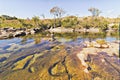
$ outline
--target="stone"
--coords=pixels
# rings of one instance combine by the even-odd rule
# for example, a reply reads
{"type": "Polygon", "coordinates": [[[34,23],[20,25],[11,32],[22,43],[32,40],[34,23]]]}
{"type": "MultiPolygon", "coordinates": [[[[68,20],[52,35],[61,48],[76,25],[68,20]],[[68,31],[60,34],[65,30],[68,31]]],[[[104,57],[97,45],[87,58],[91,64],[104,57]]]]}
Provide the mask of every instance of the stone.
{"type": "Polygon", "coordinates": [[[35,34],[35,30],[33,29],[31,29],[30,32],[30,34],[35,34]]]}
{"type": "Polygon", "coordinates": [[[95,49],[96,48],[100,48],[102,46],[99,44],[94,44],[95,49]]]}
{"type": "Polygon", "coordinates": [[[15,36],[11,33],[10,32],[8,37],[10,38],[13,38],[15,36]]]}
{"type": "Polygon", "coordinates": [[[77,55],[77,56],[80,60],[82,65],[86,67],[85,68],[83,71],[86,73],[90,73],[89,72],[87,68],[88,66],[85,61],[85,54],[80,53],[78,54],[77,55]]]}
{"type": "Polygon", "coordinates": [[[109,46],[106,44],[104,44],[100,47],[104,48],[108,48],[109,46]]]}
{"type": "Polygon", "coordinates": [[[20,31],[16,32],[14,36],[17,37],[21,36],[25,36],[26,35],[25,31],[20,31]]]}

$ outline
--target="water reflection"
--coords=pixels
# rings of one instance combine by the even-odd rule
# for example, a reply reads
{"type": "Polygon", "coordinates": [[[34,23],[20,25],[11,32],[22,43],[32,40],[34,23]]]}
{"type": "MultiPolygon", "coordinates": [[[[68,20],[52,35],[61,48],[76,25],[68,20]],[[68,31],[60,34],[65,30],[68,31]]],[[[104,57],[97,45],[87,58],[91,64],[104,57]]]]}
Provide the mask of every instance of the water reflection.
{"type": "MultiPolygon", "coordinates": [[[[78,44],[86,40],[91,41],[98,39],[104,39],[108,41],[112,41],[120,39],[119,38],[119,33],[74,33],[76,32],[72,33],[57,33],[43,32],[45,33],[40,33],[32,35],[25,36],[18,38],[8,39],[4,40],[0,40],[0,54],[5,53],[15,52],[15,51],[19,50],[23,50],[30,47],[35,46],[37,46],[37,44],[41,44],[46,41],[50,42],[57,41],[61,42],[62,43],[67,43],[69,44],[80,45],[78,44]]],[[[48,44],[49,46],[49,43],[48,44]]]]}

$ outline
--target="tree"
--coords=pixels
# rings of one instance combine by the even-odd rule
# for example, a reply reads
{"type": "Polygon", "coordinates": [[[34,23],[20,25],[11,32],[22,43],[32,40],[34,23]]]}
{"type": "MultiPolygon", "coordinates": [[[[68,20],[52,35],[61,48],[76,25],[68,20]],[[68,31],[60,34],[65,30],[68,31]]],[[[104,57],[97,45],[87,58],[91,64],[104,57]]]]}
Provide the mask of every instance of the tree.
{"type": "MultiPolygon", "coordinates": [[[[54,8],[50,9],[50,13],[54,15],[54,21],[55,19],[54,28],[56,25],[56,18],[60,18],[61,18],[64,13],[65,15],[65,11],[62,9],[56,6],[57,7],[52,7],[54,8]]],[[[61,22],[60,19],[59,20],[59,24],[61,22]]]]}
{"type": "Polygon", "coordinates": [[[95,8],[90,8],[87,10],[91,12],[93,17],[98,17],[101,12],[99,9],[95,8]]]}

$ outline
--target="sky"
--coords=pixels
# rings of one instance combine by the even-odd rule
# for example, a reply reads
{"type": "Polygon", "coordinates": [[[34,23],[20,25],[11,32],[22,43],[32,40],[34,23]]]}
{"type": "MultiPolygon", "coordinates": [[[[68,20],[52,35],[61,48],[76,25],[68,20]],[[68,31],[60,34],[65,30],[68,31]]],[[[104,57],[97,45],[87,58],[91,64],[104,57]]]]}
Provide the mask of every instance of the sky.
{"type": "Polygon", "coordinates": [[[39,16],[41,18],[43,17],[40,15],[44,14],[45,16],[45,18],[53,18],[53,14],[52,16],[49,11],[50,11],[50,9],[56,6],[57,6],[63,9],[64,11],[65,9],[66,14],[63,16],[70,15],[75,15],[81,17],[85,16],[89,16],[92,14],[87,10],[92,7],[93,7],[97,8],[103,12],[99,15],[106,17],[118,17],[120,14],[120,0],[0,0],[0,15],[1,15],[5,14],[3,15],[15,16],[19,18],[32,18],[34,16],[39,16]]]}

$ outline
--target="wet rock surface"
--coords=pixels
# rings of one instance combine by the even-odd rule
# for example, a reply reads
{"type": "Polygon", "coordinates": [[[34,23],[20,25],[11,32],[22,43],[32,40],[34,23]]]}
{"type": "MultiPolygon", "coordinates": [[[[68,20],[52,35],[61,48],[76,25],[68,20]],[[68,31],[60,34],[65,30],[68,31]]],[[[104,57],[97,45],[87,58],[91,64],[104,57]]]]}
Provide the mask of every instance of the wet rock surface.
{"type": "Polygon", "coordinates": [[[0,79],[3,80],[45,80],[118,80],[120,79],[119,75],[120,71],[119,65],[120,67],[120,61],[118,56],[116,55],[109,55],[109,53],[105,52],[104,51],[100,49],[88,48],[84,47],[81,43],[82,46],[74,46],[66,44],[63,44],[59,42],[55,41],[52,42],[44,42],[43,44],[39,44],[36,46],[31,47],[27,49],[20,51],[22,52],[17,52],[11,53],[11,55],[5,59],[4,58],[0,58],[0,60],[1,60],[5,60],[3,62],[1,61],[0,64],[0,79]],[[50,44],[48,45],[47,43],[48,43],[50,44]]]}
{"type": "Polygon", "coordinates": [[[6,60],[8,58],[4,57],[1,57],[0,60],[0,62],[2,62],[6,60]]]}

